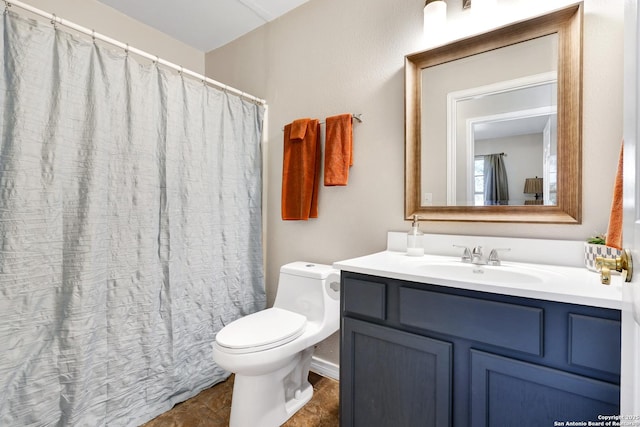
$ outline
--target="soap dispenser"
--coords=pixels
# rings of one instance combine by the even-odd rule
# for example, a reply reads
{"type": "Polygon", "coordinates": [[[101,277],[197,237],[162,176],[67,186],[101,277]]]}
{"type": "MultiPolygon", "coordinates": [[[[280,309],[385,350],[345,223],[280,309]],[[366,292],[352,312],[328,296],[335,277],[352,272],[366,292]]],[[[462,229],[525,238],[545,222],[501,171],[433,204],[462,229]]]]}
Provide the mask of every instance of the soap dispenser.
{"type": "Polygon", "coordinates": [[[407,235],[407,255],[412,256],[424,256],[424,251],[423,232],[419,228],[418,215],[414,215],[412,225],[407,235]]]}

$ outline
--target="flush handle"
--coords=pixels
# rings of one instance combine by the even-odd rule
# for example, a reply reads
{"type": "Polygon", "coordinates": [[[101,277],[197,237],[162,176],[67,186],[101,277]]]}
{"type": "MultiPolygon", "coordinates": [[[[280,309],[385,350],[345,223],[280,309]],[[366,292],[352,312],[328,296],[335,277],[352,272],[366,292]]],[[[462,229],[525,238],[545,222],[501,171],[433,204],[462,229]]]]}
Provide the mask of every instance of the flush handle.
{"type": "Polygon", "coordinates": [[[632,278],[633,268],[632,256],[628,249],[623,249],[622,254],[615,258],[596,257],[595,267],[601,274],[601,284],[610,285],[611,273],[611,269],[622,273],[622,276],[625,282],[630,282],[632,278]]]}
{"type": "Polygon", "coordinates": [[[340,282],[334,281],[329,283],[331,284],[329,285],[330,289],[337,292],[340,291],[340,282]]]}

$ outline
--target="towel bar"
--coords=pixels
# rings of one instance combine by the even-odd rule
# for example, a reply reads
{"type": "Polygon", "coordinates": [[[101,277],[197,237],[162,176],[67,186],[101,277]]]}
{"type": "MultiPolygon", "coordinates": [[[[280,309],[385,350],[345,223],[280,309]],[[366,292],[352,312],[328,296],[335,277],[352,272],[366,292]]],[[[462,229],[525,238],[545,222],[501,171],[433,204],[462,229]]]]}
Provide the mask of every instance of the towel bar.
{"type": "MultiPolygon", "coordinates": [[[[357,122],[362,123],[363,121],[362,117],[362,113],[358,113],[356,114],[352,114],[352,119],[356,120],[357,122]]],[[[319,124],[325,124],[325,121],[320,121],[319,124]]],[[[282,130],[280,131],[284,131],[284,127],[280,129],[282,130]]]]}

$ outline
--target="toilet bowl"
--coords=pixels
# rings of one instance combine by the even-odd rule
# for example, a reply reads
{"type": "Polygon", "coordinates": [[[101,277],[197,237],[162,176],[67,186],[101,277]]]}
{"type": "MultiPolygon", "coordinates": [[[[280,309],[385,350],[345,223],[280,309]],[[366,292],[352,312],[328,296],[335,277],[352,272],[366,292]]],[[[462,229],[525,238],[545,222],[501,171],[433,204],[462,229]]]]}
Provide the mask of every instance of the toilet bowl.
{"type": "Polygon", "coordinates": [[[339,329],[339,295],[340,277],[339,272],[330,266],[305,262],[294,262],[281,267],[276,298],[273,307],[241,318],[231,323],[218,332],[213,347],[213,359],[220,367],[235,374],[230,421],[230,427],[279,427],[311,399],[314,390],[308,381],[308,374],[315,345],[339,329]]]}

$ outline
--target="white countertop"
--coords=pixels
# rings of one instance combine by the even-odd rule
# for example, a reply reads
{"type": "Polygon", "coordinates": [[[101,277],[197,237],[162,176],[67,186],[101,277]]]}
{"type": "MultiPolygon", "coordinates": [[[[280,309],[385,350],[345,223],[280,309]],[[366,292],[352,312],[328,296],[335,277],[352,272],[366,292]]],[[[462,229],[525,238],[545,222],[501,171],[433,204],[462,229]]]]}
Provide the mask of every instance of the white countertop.
{"type": "Polygon", "coordinates": [[[531,271],[542,270],[556,279],[541,283],[513,283],[503,284],[471,283],[458,280],[454,277],[446,278],[430,276],[425,264],[434,263],[447,263],[460,261],[459,257],[432,255],[427,254],[421,257],[409,257],[403,252],[385,251],[334,263],[334,268],[346,271],[428,284],[440,285],[455,288],[537,299],[622,310],[622,277],[613,271],[610,285],[600,284],[600,275],[585,268],[503,261],[504,267],[531,271]]]}

